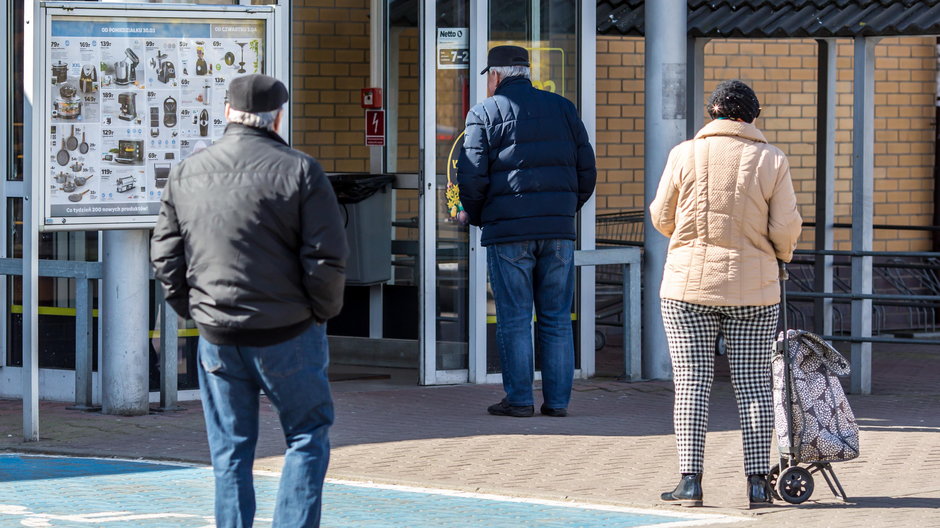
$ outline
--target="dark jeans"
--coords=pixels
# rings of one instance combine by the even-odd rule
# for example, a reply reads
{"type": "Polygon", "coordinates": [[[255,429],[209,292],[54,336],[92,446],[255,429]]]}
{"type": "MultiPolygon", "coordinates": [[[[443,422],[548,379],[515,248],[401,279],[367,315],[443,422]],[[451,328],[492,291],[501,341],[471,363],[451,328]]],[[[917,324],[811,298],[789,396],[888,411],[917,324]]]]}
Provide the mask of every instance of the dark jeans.
{"type": "Polygon", "coordinates": [[[325,324],[314,324],[305,333],[284,343],[266,347],[216,346],[200,337],[198,347],[200,388],[216,485],[215,509],[217,527],[239,528],[252,526],[255,509],[252,469],[259,428],[259,390],[263,390],[278,412],[288,448],[286,452],[276,503],[273,527],[319,527],[323,483],[329,460],[328,430],[334,419],[333,405],[327,376],[328,354],[325,324]]]}
{"type": "Polygon", "coordinates": [[[495,300],[497,316],[497,342],[507,403],[514,406],[533,405],[532,383],[534,370],[532,332],[532,310],[535,305],[540,354],[544,404],[552,408],[567,408],[570,398],[574,367],[574,348],[571,315],[574,287],[574,240],[550,239],[490,245],[487,252],[491,286],[495,300]]]}

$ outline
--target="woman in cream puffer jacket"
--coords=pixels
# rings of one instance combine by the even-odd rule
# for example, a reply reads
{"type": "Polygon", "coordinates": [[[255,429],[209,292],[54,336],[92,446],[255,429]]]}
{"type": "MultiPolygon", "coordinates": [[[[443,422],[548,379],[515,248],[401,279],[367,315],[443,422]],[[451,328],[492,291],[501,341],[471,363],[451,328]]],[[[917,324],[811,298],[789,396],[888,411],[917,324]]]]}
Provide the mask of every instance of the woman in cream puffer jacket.
{"type": "Polygon", "coordinates": [[[803,224],[798,211],[787,159],[781,150],[771,145],[753,123],[761,110],[755,93],[742,81],[725,81],[712,93],[707,110],[714,120],[701,129],[694,138],[675,147],[670,154],[655,200],[650,207],[652,224],[670,240],[661,291],[663,319],[672,358],[675,387],[674,420],[682,479],[674,491],[661,494],[664,501],[690,506],[702,505],[701,478],[710,389],[713,377],[714,347],[719,331],[725,336],[734,390],[741,419],[749,501],[753,508],[772,502],[767,479],[773,422],[770,364],[780,298],[778,260],[790,262],[803,224]]]}

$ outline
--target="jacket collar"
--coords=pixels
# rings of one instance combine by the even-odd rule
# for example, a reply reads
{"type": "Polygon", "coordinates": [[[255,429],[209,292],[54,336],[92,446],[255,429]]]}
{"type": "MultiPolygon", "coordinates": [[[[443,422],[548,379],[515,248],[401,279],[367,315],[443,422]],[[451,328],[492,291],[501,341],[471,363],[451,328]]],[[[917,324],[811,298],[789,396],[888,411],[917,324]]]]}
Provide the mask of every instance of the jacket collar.
{"type": "Polygon", "coordinates": [[[228,123],[225,129],[224,136],[235,136],[235,135],[264,137],[278,142],[286,146],[289,146],[285,140],[281,136],[274,132],[269,130],[251,127],[238,123],[228,123]]]}
{"type": "Polygon", "coordinates": [[[524,85],[531,86],[531,81],[523,76],[511,76],[513,77],[508,77],[502,80],[497,87],[493,95],[501,94],[511,87],[518,85],[524,85]]]}
{"type": "Polygon", "coordinates": [[[756,126],[751,123],[742,122],[725,119],[715,119],[707,124],[696,134],[695,139],[697,139],[714,136],[735,136],[762,143],[768,143],[768,141],[756,126]]]}

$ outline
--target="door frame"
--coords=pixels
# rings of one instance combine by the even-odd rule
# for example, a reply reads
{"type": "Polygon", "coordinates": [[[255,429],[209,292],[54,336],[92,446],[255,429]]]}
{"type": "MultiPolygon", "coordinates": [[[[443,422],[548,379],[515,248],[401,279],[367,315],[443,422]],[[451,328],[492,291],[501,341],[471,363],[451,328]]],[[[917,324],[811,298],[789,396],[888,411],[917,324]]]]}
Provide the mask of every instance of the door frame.
{"type": "Polygon", "coordinates": [[[439,385],[436,363],[437,336],[436,332],[437,282],[436,247],[436,133],[436,71],[435,66],[436,0],[422,0],[419,5],[419,179],[419,259],[420,263],[419,284],[419,385],[439,385]]]}

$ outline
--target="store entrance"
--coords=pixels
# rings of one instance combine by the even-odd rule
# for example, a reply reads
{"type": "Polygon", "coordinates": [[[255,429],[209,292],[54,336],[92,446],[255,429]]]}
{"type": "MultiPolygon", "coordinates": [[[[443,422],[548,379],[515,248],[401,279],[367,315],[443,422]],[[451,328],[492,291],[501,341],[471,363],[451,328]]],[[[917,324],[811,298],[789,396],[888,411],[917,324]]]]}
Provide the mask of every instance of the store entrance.
{"type": "MultiPolygon", "coordinates": [[[[344,311],[327,325],[336,379],[400,377],[421,385],[500,381],[495,342],[495,309],[487,287],[485,251],[479,244],[480,230],[456,223],[456,167],[466,115],[472,104],[486,97],[484,77],[480,75],[489,46],[505,42],[530,49],[533,82],[538,88],[558,93],[582,105],[581,2],[433,0],[372,0],[329,21],[321,20],[317,8],[293,7],[292,144],[317,158],[334,181],[361,179],[367,186],[384,176],[389,183],[360,202],[342,204],[352,251],[344,311]]],[[[584,334],[578,312],[584,298],[572,299],[572,321],[578,336],[584,334]]],[[[578,352],[578,364],[583,368],[583,355],[578,352]]]]}
{"type": "Polygon", "coordinates": [[[422,252],[420,248],[419,143],[420,59],[419,6],[417,1],[364,1],[359,8],[349,7],[333,20],[325,21],[320,8],[292,6],[293,31],[292,46],[292,145],[316,157],[332,180],[339,199],[351,249],[343,311],[328,323],[331,352],[331,378],[336,382],[361,380],[419,384],[420,355],[422,252]]]}

